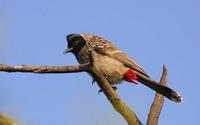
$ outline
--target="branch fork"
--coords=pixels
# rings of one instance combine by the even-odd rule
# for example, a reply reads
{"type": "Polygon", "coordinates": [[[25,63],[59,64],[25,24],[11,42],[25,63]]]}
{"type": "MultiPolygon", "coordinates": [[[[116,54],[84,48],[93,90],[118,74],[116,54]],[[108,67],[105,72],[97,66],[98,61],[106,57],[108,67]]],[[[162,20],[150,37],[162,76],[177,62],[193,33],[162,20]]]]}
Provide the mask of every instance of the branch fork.
{"type": "MultiPolygon", "coordinates": [[[[91,62],[86,64],[77,65],[71,66],[37,66],[29,65],[13,66],[2,64],[0,64],[0,71],[9,72],[15,72],[34,73],[41,73],[39,74],[46,73],[67,73],[86,72],[92,72],[98,85],[112,105],[116,111],[120,113],[126,121],[127,121],[128,125],[142,125],[141,121],[139,119],[136,115],[134,111],[129,108],[121,99],[117,94],[116,92],[108,82],[96,66],[95,61],[95,54],[97,54],[93,51],[91,51],[90,58],[91,62]]],[[[162,107],[164,102],[164,97],[156,92],[154,100],[151,106],[146,125],[157,125],[162,107]]],[[[167,85],[167,70],[165,64],[163,67],[163,73],[160,82],[160,84],[167,85]]]]}

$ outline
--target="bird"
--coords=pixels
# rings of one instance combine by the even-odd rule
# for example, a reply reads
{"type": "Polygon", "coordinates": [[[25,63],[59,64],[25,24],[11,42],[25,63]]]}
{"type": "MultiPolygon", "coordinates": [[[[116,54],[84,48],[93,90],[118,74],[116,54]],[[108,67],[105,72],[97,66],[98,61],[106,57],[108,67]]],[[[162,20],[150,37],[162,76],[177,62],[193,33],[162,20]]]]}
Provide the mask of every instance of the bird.
{"type": "MultiPolygon", "coordinates": [[[[116,47],[113,43],[106,39],[100,36],[88,33],[74,33],[67,35],[66,38],[68,45],[67,49],[63,52],[64,54],[69,53],[73,53],[80,64],[90,63],[90,54],[93,50],[96,54],[95,63],[99,70],[109,83],[113,86],[117,84],[122,83],[122,81],[126,81],[130,83],[134,83],[136,84],[141,83],[155,91],[161,94],[167,98],[177,103],[178,103],[182,102],[183,98],[179,93],[168,87],[160,84],[154,80],[153,81],[150,77],[134,59],[129,57],[128,55],[116,47]]],[[[92,76],[92,72],[88,72],[91,76],[92,76]]]]}

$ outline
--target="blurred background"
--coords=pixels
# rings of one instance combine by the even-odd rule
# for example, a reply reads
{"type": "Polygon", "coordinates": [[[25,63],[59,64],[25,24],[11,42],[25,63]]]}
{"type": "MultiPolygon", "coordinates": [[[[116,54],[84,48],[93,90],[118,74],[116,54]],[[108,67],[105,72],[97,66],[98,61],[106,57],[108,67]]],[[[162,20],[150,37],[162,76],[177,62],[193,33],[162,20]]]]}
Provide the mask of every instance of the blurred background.
{"type": "MultiPolygon", "coordinates": [[[[200,1],[196,0],[175,0],[161,1],[157,0],[147,1],[125,0],[121,1],[111,0],[102,0],[100,1],[88,0],[8,0],[0,0],[0,64],[19,65],[25,64],[40,65],[57,65],[57,66],[78,64],[76,60],[72,54],[64,55],[62,54],[67,45],[65,36],[70,33],[78,33],[87,32],[99,35],[104,37],[111,41],[137,61],[153,79],[159,80],[162,72],[163,63],[167,65],[169,86],[180,92],[184,98],[184,102],[180,104],[176,104],[166,99],[161,115],[159,125],[176,125],[199,124],[199,120],[200,108],[199,91],[200,87],[199,80],[200,60],[199,56],[200,50],[200,7],[199,9],[200,1]]],[[[125,125],[126,123],[122,117],[114,110],[109,102],[103,94],[98,95],[99,88],[96,84],[92,85],[92,80],[89,75],[85,73],[59,74],[41,74],[19,73],[12,73],[0,72],[0,111],[13,118],[23,125],[53,125],[57,124],[68,125],[107,125],[111,124],[116,125],[125,125]]],[[[141,120],[145,124],[151,103],[154,97],[155,92],[142,85],[135,85],[124,82],[118,86],[118,92],[121,97],[136,113],[141,120]]]]}

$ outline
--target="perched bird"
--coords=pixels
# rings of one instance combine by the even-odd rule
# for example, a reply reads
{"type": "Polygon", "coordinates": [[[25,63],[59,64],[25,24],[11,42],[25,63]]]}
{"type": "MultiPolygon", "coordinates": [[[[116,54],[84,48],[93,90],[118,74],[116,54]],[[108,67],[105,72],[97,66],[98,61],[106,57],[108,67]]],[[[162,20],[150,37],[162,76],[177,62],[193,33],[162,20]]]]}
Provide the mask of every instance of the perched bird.
{"type": "MultiPolygon", "coordinates": [[[[168,98],[169,99],[176,102],[182,102],[182,97],[181,95],[170,88],[162,85],[151,79],[147,74],[141,67],[140,65],[136,63],[133,59],[129,58],[128,55],[121,51],[113,44],[107,40],[102,37],[96,35],[85,33],[81,34],[70,34],[66,36],[67,41],[68,43],[68,47],[64,52],[64,54],[71,52],[73,53],[80,64],[82,64],[90,62],[90,60],[89,55],[91,50],[96,52],[96,56],[95,63],[100,71],[111,85],[117,84],[123,81],[124,80],[131,83],[141,83],[161,94],[168,98]]],[[[88,73],[91,74],[92,76],[92,73],[88,73]]]]}

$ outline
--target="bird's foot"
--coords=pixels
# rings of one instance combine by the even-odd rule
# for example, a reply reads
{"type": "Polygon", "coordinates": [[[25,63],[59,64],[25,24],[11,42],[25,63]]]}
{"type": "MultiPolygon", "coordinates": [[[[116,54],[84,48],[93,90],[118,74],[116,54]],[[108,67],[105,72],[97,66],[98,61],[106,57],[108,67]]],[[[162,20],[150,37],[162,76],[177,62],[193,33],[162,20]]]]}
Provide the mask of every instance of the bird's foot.
{"type": "Polygon", "coordinates": [[[118,88],[116,86],[112,86],[112,88],[115,90],[113,91],[117,91],[118,88]]]}
{"type": "MultiPolygon", "coordinates": [[[[115,92],[118,88],[116,86],[112,86],[112,87],[115,92]]],[[[99,94],[104,91],[101,89],[98,91],[98,95],[99,94]]]]}

